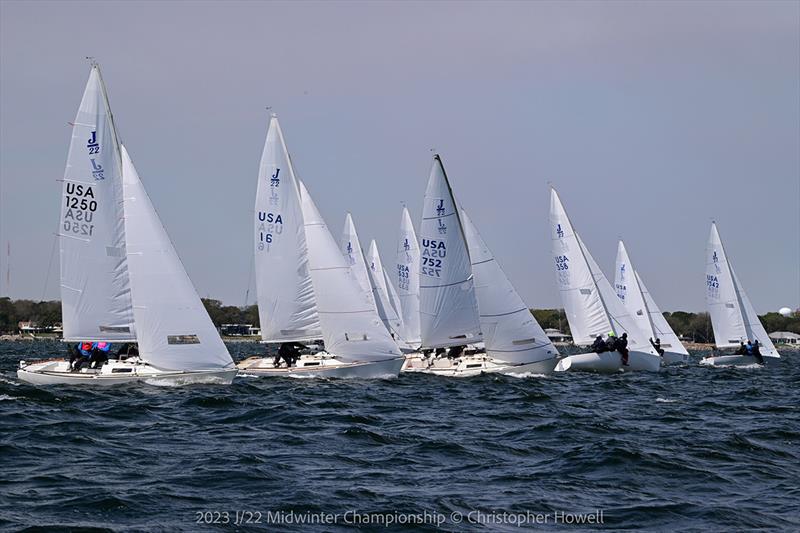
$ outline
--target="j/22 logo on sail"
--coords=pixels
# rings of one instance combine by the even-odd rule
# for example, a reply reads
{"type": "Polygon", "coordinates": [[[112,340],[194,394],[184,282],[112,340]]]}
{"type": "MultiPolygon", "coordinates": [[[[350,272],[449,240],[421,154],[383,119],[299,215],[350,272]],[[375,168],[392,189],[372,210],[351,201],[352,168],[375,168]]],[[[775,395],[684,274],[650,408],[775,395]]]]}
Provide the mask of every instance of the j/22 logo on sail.
{"type": "Polygon", "coordinates": [[[564,236],[564,232],[561,226],[561,224],[557,224],[556,231],[558,238],[563,238],[564,236]]]}
{"type": "Polygon", "coordinates": [[[270,186],[273,187],[279,187],[280,181],[279,177],[280,169],[281,168],[276,168],[276,170],[274,174],[270,177],[270,186]]]}
{"type": "Polygon", "coordinates": [[[91,137],[88,139],[87,144],[88,154],[100,154],[100,145],[97,139],[96,131],[91,131],[91,137]]]}

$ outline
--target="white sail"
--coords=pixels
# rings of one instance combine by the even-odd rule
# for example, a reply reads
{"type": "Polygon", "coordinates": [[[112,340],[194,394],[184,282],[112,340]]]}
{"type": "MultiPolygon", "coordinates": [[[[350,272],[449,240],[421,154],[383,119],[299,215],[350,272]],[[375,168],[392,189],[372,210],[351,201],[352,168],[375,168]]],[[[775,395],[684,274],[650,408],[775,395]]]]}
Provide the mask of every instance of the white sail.
{"type": "Polygon", "coordinates": [[[404,327],[402,320],[403,315],[399,296],[385,268],[383,269],[384,279],[384,283],[387,288],[389,300],[389,302],[398,318],[399,327],[398,334],[401,338],[404,327]]]}
{"type": "Polygon", "coordinates": [[[392,302],[387,284],[387,280],[375,240],[371,240],[367,258],[369,276],[378,313],[385,326],[395,339],[399,338],[402,327],[400,316],[392,302]]]}
{"type": "Polygon", "coordinates": [[[308,269],[307,248],[298,187],[294,171],[277,117],[273,115],[270,122],[260,164],[255,207],[255,277],[262,339],[268,342],[305,341],[321,338],[321,332],[312,282],[308,269]]]}
{"type": "Polygon", "coordinates": [[[559,354],[507,277],[464,210],[461,209],[461,218],[469,247],[476,294],[480,315],[480,324],[487,353],[495,359],[517,364],[530,363],[553,358],[559,354]]]}
{"type": "Polygon", "coordinates": [[[409,345],[418,346],[421,342],[420,331],[420,309],[419,296],[420,274],[419,270],[420,256],[419,244],[408,209],[403,207],[396,259],[395,278],[397,285],[402,313],[403,331],[401,336],[409,345]]]}
{"type": "Polygon", "coordinates": [[[342,236],[340,243],[342,252],[348,265],[350,266],[362,292],[364,300],[377,309],[374,298],[373,291],[368,272],[366,262],[360,242],[351,214],[347,213],[342,236]]]}
{"type": "Polygon", "coordinates": [[[615,287],[617,294],[636,323],[640,330],[654,340],[660,339],[662,349],[669,352],[687,355],[687,351],[664,317],[632,264],[623,242],[619,240],[616,262],[615,287]]]}
{"type": "Polygon", "coordinates": [[[684,346],[669,324],[658,306],[653,299],[651,294],[646,287],[637,271],[634,270],[634,274],[637,280],[645,302],[651,321],[655,337],[661,340],[661,347],[666,351],[686,355],[688,355],[688,351],[684,346]]]}
{"type": "Polygon", "coordinates": [[[629,349],[655,354],[647,335],[638,328],[620,300],[613,288],[575,231],[555,189],[551,189],[550,223],[552,231],[552,249],[559,288],[569,323],[574,342],[579,345],[590,345],[597,335],[607,336],[611,332],[618,336],[627,332],[629,349]]]}
{"type": "Polygon", "coordinates": [[[126,234],[131,291],[140,357],[155,367],[164,370],[205,370],[233,366],[233,362],[228,352],[192,284],[154,209],[125,148],[121,145],[122,171],[126,234]]]}
{"type": "Polygon", "coordinates": [[[648,337],[653,339],[657,337],[641,290],[639,286],[624,243],[620,239],[618,246],[614,287],[618,296],[637,325],[648,337]]]}
{"type": "Polygon", "coordinates": [[[779,357],[778,353],[768,336],[733,270],[723,246],[715,223],[712,224],[707,250],[706,273],[706,298],[714,332],[716,346],[722,348],[738,346],[740,342],[758,340],[761,345],[761,353],[766,356],[779,357]]]}
{"type": "Polygon", "coordinates": [[[59,232],[60,254],[60,280],[64,339],[74,341],[132,341],[136,338],[130,292],[122,200],[121,165],[118,141],[103,81],[98,66],[93,65],[72,130],[72,137],[64,177],[59,232]]]}
{"type": "Polygon", "coordinates": [[[317,298],[317,307],[326,350],[344,361],[380,361],[402,356],[396,343],[383,325],[374,308],[363,297],[362,289],[304,185],[300,181],[299,186],[308,247],[309,268],[317,298]]]}
{"type": "Polygon", "coordinates": [[[440,157],[435,154],[424,199],[422,222],[420,226],[421,252],[420,257],[420,324],[422,347],[435,348],[462,345],[482,340],[477,302],[475,295],[469,254],[455,200],[440,157]]]}

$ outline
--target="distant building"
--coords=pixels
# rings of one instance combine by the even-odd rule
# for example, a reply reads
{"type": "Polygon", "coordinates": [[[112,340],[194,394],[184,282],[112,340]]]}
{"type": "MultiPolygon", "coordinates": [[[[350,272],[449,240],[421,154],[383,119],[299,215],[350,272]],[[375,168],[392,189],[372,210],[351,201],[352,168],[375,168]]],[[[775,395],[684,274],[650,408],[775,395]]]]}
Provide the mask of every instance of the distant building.
{"type": "Polygon", "coordinates": [[[249,324],[222,324],[219,328],[220,334],[226,336],[255,336],[260,335],[260,328],[249,324]]]}
{"type": "Polygon", "coordinates": [[[787,332],[783,331],[781,332],[774,332],[769,334],[769,338],[776,344],[787,344],[796,345],[800,344],[800,335],[792,332],[787,332]]]}
{"type": "Polygon", "coordinates": [[[567,334],[563,333],[557,329],[553,328],[548,328],[544,330],[547,336],[551,342],[555,342],[564,343],[572,341],[572,336],[567,334]]]}

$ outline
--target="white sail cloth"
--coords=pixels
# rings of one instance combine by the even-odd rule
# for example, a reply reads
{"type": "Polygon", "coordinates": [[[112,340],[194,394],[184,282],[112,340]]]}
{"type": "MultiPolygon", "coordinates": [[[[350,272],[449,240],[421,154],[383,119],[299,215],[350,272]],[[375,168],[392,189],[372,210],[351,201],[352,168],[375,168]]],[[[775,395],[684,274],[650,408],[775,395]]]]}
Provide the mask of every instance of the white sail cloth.
{"type": "Polygon", "coordinates": [[[132,341],[136,339],[125,245],[125,227],[122,202],[121,164],[118,141],[105,89],[98,65],[93,65],[72,130],[72,137],[64,176],[59,233],[60,263],[60,281],[64,340],[73,341],[132,341]]]}
{"type": "Polygon", "coordinates": [[[321,338],[321,333],[314,291],[308,268],[306,238],[297,182],[294,171],[277,117],[273,115],[270,121],[259,169],[254,221],[255,275],[262,340],[269,342],[306,341],[321,338]]]}
{"type": "Polygon", "coordinates": [[[347,362],[372,362],[402,357],[399,347],[386,330],[372,305],[364,299],[362,289],[344,257],[338,244],[331,234],[303,183],[299,181],[299,188],[307,241],[309,267],[317,302],[317,309],[326,350],[347,362]]]}
{"type": "Polygon", "coordinates": [[[688,356],[688,352],[670,326],[641,280],[640,276],[632,264],[623,242],[619,241],[616,261],[615,286],[618,296],[639,328],[647,335],[654,340],[659,339],[663,350],[688,356]]]}
{"type": "Polygon", "coordinates": [[[423,348],[435,348],[462,345],[482,340],[477,302],[474,290],[470,258],[454,197],[440,158],[435,154],[424,199],[422,222],[420,226],[421,251],[420,272],[420,326],[423,348]]]}
{"type": "Polygon", "coordinates": [[[398,339],[402,330],[402,322],[397,307],[399,305],[397,296],[392,297],[393,288],[389,284],[383,266],[375,240],[372,240],[369,247],[367,260],[368,264],[368,272],[378,313],[384,325],[394,338],[398,339]]]}
{"type": "Polygon", "coordinates": [[[131,291],[140,357],[155,367],[164,370],[206,370],[233,366],[233,361],[194,288],[154,209],[125,148],[121,146],[125,220],[131,291]]]}
{"type": "Polygon", "coordinates": [[[341,249],[347,263],[350,267],[354,276],[358,283],[364,300],[366,302],[377,310],[366,262],[360,242],[351,214],[347,213],[344,227],[340,243],[341,249]]]}
{"type": "Polygon", "coordinates": [[[403,327],[401,336],[409,345],[419,346],[421,341],[420,330],[420,303],[419,296],[420,274],[419,268],[420,258],[420,251],[419,244],[408,209],[404,207],[402,213],[396,258],[395,277],[402,314],[403,327]]]}
{"type": "Polygon", "coordinates": [[[550,221],[552,233],[552,251],[558,284],[574,341],[577,345],[591,345],[597,335],[607,336],[610,332],[619,336],[627,332],[629,349],[656,354],[647,335],[639,329],[627,311],[609,282],[575,231],[555,189],[551,189],[550,221]]]}
{"type": "Polygon", "coordinates": [[[531,363],[554,358],[559,354],[507,277],[464,210],[461,209],[461,219],[469,247],[476,295],[480,314],[480,321],[486,352],[493,358],[510,363],[517,364],[531,363]]]}
{"type": "Polygon", "coordinates": [[[722,348],[738,346],[740,342],[759,340],[761,355],[772,357],[780,356],[766,332],[738,279],[727,257],[715,223],[712,223],[707,249],[706,274],[706,299],[712,323],[716,346],[722,348]]]}

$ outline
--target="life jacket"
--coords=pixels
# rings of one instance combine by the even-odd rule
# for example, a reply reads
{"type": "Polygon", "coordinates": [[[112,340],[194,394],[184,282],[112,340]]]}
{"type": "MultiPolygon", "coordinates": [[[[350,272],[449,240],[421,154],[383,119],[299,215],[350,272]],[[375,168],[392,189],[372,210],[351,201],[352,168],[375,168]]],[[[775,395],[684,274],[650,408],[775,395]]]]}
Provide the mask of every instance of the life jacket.
{"type": "Polygon", "coordinates": [[[107,342],[99,342],[95,344],[95,347],[101,351],[105,352],[109,352],[111,348],[111,344],[107,342]]]}
{"type": "Polygon", "coordinates": [[[78,344],[78,350],[81,354],[86,356],[90,355],[91,350],[93,346],[92,343],[85,342],[83,343],[78,344]]]}

